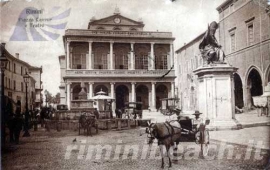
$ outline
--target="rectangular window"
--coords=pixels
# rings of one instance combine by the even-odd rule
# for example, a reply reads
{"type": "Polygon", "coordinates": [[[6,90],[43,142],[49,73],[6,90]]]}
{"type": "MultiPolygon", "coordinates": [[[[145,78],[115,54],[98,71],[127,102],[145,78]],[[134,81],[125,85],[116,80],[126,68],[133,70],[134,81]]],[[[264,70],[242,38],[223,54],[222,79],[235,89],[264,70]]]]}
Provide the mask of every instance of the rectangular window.
{"type": "Polygon", "coordinates": [[[24,89],[23,91],[24,87],[23,82],[21,82],[21,90],[23,93],[24,89]]]}
{"type": "Polygon", "coordinates": [[[72,68],[75,69],[86,69],[86,54],[84,53],[74,53],[72,59],[73,60],[72,63],[72,68]]]}
{"type": "Polygon", "coordinates": [[[230,12],[231,14],[234,10],[234,4],[231,4],[230,7],[230,12]]]}
{"type": "Polygon", "coordinates": [[[7,69],[10,70],[12,69],[10,69],[11,65],[10,67],[11,64],[11,61],[8,61],[7,69]]]}
{"type": "Polygon", "coordinates": [[[21,65],[21,75],[23,75],[23,67],[21,65]]]}
{"type": "Polygon", "coordinates": [[[13,67],[13,72],[16,73],[16,64],[14,62],[13,67]]]}
{"type": "Polygon", "coordinates": [[[231,52],[234,52],[236,49],[236,44],[235,33],[232,33],[230,36],[230,41],[231,39],[230,43],[231,41],[231,52]]]}
{"type": "Polygon", "coordinates": [[[247,34],[248,38],[247,37],[248,43],[246,44],[251,45],[254,43],[254,30],[253,23],[249,25],[248,26],[248,30],[247,34]]]}
{"type": "Polygon", "coordinates": [[[13,84],[14,84],[13,88],[16,92],[16,81],[14,79],[13,84]]]}

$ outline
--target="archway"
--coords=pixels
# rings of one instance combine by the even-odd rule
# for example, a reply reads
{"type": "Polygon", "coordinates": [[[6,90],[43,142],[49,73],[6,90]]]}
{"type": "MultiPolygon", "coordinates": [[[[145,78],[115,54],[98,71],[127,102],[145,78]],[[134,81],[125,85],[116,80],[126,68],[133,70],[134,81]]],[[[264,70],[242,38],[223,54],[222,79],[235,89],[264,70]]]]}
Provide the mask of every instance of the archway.
{"type": "Polygon", "coordinates": [[[98,94],[96,93],[101,91],[101,90],[106,93],[107,96],[108,94],[108,88],[104,85],[98,85],[97,87],[96,85],[94,92],[94,96],[98,94]]]}
{"type": "Polygon", "coordinates": [[[156,108],[159,109],[160,109],[162,104],[161,103],[161,99],[169,97],[168,96],[168,89],[165,85],[161,84],[162,85],[158,85],[156,89],[156,108]]]}
{"type": "Polygon", "coordinates": [[[247,94],[248,92],[247,105],[249,109],[253,106],[253,103],[254,105],[252,97],[255,96],[263,95],[262,94],[263,92],[262,81],[261,77],[259,73],[256,69],[252,69],[249,74],[248,76],[247,85],[248,89],[247,94]]]}
{"type": "Polygon", "coordinates": [[[270,65],[269,65],[267,70],[265,74],[265,85],[266,87],[269,82],[270,84],[270,65]]]}
{"type": "Polygon", "coordinates": [[[236,72],[234,75],[234,86],[235,102],[235,106],[236,106],[241,109],[244,105],[243,98],[243,87],[242,82],[240,77],[236,72]]]}
{"type": "Polygon", "coordinates": [[[149,105],[149,95],[148,97],[149,93],[148,88],[144,85],[139,85],[136,89],[136,101],[138,102],[142,102],[142,109],[148,109],[149,105]]]}
{"type": "MultiPolygon", "coordinates": [[[[82,90],[82,88],[79,84],[75,86],[74,86],[72,90],[72,100],[78,100],[87,99],[87,93],[85,93],[81,94],[82,90]]],[[[87,90],[86,87],[82,87],[84,88],[84,92],[88,91],[87,90]]]]}
{"type": "Polygon", "coordinates": [[[129,98],[129,92],[128,88],[124,85],[121,85],[117,87],[116,90],[116,107],[117,109],[121,109],[125,107],[125,102],[128,102],[129,98]]]}

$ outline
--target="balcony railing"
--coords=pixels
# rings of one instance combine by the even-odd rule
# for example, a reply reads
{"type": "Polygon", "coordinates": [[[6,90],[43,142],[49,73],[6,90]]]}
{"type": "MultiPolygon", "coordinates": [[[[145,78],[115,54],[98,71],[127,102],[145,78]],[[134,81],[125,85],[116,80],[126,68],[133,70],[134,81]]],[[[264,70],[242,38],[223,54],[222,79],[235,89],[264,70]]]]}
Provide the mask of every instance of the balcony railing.
{"type": "Polygon", "coordinates": [[[81,70],[66,70],[66,77],[160,77],[165,75],[167,77],[175,77],[175,71],[173,70],[172,69],[169,73],[169,70],[85,70],[79,69],[81,70]]]}
{"type": "Polygon", "coordinates": [[[172,33],[170,32],[155,32],[137,31],[119,31],[101,30],[89,30],[73,29],[69,29],[65,31],[65,35],[70,35],[75,36],[73,35],[84,36],[95,36],[114,37],[140,37],[157,38],[172,38],[172,33]]]}

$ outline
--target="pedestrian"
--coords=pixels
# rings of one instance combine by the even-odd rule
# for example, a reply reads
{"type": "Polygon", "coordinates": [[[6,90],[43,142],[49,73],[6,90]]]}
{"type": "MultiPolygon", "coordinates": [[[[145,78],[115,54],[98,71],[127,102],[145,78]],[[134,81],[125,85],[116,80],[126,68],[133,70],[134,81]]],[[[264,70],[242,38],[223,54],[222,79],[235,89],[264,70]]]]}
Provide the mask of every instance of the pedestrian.
{"type": "Polygon", "coordinates": [[[203,124],[203,120],[204,119],[200,118],[200,115],[203,113],[200,113],[197,109],[193,115],[195,115],[195,118],[193,120],[193,128],[197,130],[195,131],[197,131],[200,125],[203,124]]]}
{"type": "Polygon", "coordinates": [[[10,139],[10,143],[14,143],[15,139],[14,138],[14,115],[13,114],[9,114],[8,124],[9,132],[10,139]]]}
{"type": "Polygon", "coordinates": [[[98,118],[99,120],[99,113],[97,109],[98,108],[95,108],[93,114],[94,112],[94,114],[97,120],[98,118]]]}
{"type": "Polygon", "coordinates": [[[19,144],[19,141],[20,133],[22,129],[23,123],[23,119],[21,114],[17,112],[15,115],[14,119],[13,123],[14,121],[14,131],[15,143],[18,144],[19,144]]]}

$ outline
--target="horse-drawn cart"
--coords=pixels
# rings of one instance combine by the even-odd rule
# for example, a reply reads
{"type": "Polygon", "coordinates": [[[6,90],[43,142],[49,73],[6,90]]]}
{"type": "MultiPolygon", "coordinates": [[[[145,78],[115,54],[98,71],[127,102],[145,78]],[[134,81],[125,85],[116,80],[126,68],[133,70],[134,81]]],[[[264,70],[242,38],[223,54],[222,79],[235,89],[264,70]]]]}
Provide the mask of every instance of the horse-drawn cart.
{"type": "Polygon", "coordinates": [[[199,124],[195,124],[196,120],[190,118],[186,116],[185,117],[180,115],[181,109],[177,108],[177,104],[179,100],[178,98],[163,98],[165,99],[161,99],[162,103],[162,106],[160,110],[163,115],[170,116],[174,114],[178,115],[177,116],[177,121],[180,123],[181,127],[181,132],[182,136],[181,141],[195,141],[196,143],[201,145],[201,153],[204,157],[208,154],[209,134],[208,130],[206,127],[210,122],[210,120],[206,120],[204,123],[200,122],[199,124]]]}
{"type": "Polygon", "coordinates": [[[207,128],[206,127],[210,122],[210,120],[206,120],[205,123],[202,123],[198,125],[193,123],[192,119],[191,119],[188,117],[183,117],[179,116],[181,117],[177,120],[180,123],[181,127],[181,133],[182,137],[180,139],[181,142],[193,142],[193,140],[196,144],[201,145],[201,155],[203,156],[207,156],[208,152],[209,142],[209,132],[207,128]]]}
{"type": "Polygon", "coordinates": [[[124,118],[128,118],[128,119],[132,117],[134,118],[132,119],[136,119],[138,116],[141,120],[142,118],[142,102],[126,102],[125,105],[124,118]]]}

